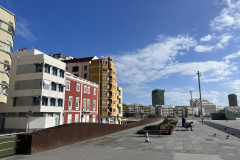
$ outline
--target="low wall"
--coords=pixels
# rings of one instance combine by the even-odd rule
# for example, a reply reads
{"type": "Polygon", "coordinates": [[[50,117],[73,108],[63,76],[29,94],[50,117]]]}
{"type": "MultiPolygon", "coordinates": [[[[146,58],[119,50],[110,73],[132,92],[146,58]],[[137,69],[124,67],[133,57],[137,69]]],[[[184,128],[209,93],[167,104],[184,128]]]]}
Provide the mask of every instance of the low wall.
{"type": "Polygon", "coordinates": [[[111,124],[93,123],[81,123],[67,124],[42,130],[32,133],[18,135],[18,139],[19,141],[17,145],[16,155],[17,154],[33,154],[41,152],[59,147],[72,144],[75,143],[94,138],[104,136],[108,134],[111,134],[120,131],[132,128],[151,123],[161,120],[158,118],[149,118],[151,119],[146,119],[133,123],[126,125],[111,124]]]}

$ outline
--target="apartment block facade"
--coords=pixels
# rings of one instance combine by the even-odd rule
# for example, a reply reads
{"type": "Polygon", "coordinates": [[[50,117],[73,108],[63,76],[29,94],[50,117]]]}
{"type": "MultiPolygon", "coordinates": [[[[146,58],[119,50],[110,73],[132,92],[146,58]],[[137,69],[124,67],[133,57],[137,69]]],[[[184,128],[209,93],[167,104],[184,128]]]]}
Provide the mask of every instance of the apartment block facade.
{"type": "Polygon", "coordinates": [[[9,82],[10,76],[9,71],[11,68],[12,54],[14,38],[15,28],[15,15],[9,11],[4,8],[0,6],[0,103],[7,103],[7,98],[8,94],[7,92],[7,88],[9,88],[9,82]]]}
{"type": "MultiPolygon", "coordinates": [[[[66,63],[66,70],[71,73],[78,77],[88,80],[90,80],[89,71],[89,66],[91,62],[91,60],[97,59],[97,57],[95,56],[93,57],[80,58],[76,58],[65,60],[62,61],[66,63]]],[[[55,56],[57,55],[52,55],[55,56]]]]}
{"type": "Polygon", "coordinates": [[[75,123],[94,123],[98,122],[98,86],[97,84],[84,79],[78,77],[68,72],[66,74],[66,87],[65,94],[64,117],[64,124],[75,123]]]}
{"type": "Polygon", "coordinates": [[[63,118],[63,108],[65,96],[65,69],[66,65],[62,62],[47,55],[35,49],[25,50],[13,52],[12,68],[10,71],[11,76],[8,100],[7,104],[0,104],[0,114],[1,128],[7,130],[15,129],[20,130],[26,130],[27,127],[31,130],[34,130],[56,126],[63,123],[63,118]]]}
{"type": "Polygon", "coordinates": [[[117,104],[117,92],[116,65],[112,58],[110,57],[101,57],[100,59],[96,59],[91,61],[90,66],[90,81],[99,84],[99,111],[98,109],[99,121],[101,123],[111,123],[113,124],[117,122],[117,115],[118,111],[117,104]]]}
{"type": "Polygon", "coordinates": [[[122,102],[123,104],[122,93],[123,91],[121,87],[118,86],[117,89],[117,120],[116,124],[122,124],[123,111],[123,107],[122,102]]]}

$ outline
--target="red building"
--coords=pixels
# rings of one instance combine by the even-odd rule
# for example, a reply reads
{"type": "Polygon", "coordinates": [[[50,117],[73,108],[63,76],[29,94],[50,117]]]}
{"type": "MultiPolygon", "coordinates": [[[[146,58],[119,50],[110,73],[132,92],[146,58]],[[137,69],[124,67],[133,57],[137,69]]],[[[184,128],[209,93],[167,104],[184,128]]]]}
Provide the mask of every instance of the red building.
{"type": "Polygon", "coordinates": [[[66,75],[66,86],[65,95],[64,116],[64,124],[73,123],[94,123],[98,122],[98,84],[89,81],[78,77],[72,74],[67,72],[66,75]]]}

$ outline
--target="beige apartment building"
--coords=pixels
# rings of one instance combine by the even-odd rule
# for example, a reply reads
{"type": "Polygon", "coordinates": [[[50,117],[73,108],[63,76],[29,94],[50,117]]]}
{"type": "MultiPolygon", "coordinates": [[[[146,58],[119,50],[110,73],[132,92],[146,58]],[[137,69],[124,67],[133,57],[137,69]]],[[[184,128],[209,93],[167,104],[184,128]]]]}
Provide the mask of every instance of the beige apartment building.
{"type": "Polygon", "coordinates": [[[8,93],[7,95],[6,89],[9,88],[9,83],[10,75],[8,71],[11,69],[12,54],[14,38],[13,39],[15,27],[15,15],[9,11],[4,8],[0,6],[0,103],[7,103],[7,99],[8,93]]]}
{"type": "Polygon", "coordinates": [[[28,128],[31,130],[36,130],[40,129],[47,128],[59,125],[63,123],[63,114],[65,98],[65,69],[66,65],[65,63],[47,55],[42,52],[35,49],[29,50],[23,50],[12,53],[13,57],[12,64],[12,68],[10,71],[11,77],[9,85],[9,94],[8,99],[6,104],[4,103],[0,104],[0,130],[13,130],[24,131],[28,128]],[[31,112],[31,117],[27,115],[31,112]]]}

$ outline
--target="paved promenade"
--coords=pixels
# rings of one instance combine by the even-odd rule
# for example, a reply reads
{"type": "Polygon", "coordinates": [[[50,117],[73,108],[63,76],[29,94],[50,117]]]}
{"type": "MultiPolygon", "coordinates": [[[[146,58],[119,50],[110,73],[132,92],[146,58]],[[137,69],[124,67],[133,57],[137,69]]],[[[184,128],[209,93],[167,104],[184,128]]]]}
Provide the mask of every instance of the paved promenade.
{"type": "Polygon", "coordinates": [[[32,160],[48,160],[46,159],[55,160],[55,159],[62,160],[112,160],[123,160],[127,159],[132,160],[144,160],[148,159],[153,160],[221,160],[237,160],[240,156],[240,139],[231,135],[227,137],[228,134],[216,129],[200,123],[194,120],[194,131],[187,131],[181,127],[181,123],[180,121],[173,134],[174,135],[167,135],[159,137],[156,135],[150,135],[150,139],[151,143],[145,143],[145,137],[134,133],[139,129],[143,127],[138,127],[123,131],[99,138],[86,141],[48,151],[34,155],[18,155],[7,158],[4,160],[21,160],[25,159],[32,160]]]}

